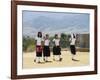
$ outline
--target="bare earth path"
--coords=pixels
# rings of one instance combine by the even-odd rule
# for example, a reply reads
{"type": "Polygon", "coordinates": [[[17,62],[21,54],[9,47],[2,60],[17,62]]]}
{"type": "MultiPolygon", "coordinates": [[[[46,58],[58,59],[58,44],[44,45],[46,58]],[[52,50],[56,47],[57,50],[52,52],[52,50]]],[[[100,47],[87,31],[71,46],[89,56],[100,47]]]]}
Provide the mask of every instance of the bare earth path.
{"type": "Polygon", "coordinates": [[[71,59],[71,55],[70,51],[62,51],[62,58],[63,58],[61,62],[57,61],[53,61],[53,59],[52,54],[50,58],[48,58],[50,59],[48,60],[52,62],[45,62],[45,63],[42,61],[44,60],[41,60],[43,63],[39,64],[34,62],[35,54],[35,52],[23,53],[23,68],[31,69],[32,68],[38,68],[53,67],[71,67],[69,66],[73,67],[78,66],[82,66],[89,65],[89,52],[77,52],[76,59],[80,60],[78,61],[72,61],[71,59]]]}

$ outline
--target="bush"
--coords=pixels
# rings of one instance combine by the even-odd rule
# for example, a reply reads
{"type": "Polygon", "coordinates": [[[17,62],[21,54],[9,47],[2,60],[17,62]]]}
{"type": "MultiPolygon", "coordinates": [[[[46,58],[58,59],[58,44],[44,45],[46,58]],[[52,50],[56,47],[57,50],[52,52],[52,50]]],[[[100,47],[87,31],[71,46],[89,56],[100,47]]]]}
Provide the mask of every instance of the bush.
{"type": "Polygon", "coordinates": [[[35,39],[33,38],[27,37],[23,37],[23,50],[24,52],[29,51],[34,51],[35,45],[35,39]]]}
{"type": "Polygon", "coordinates": [[[35,51],[35,45],[30,45],[28,46],[26,51],[28,52],[32,52],[35,51]]]}

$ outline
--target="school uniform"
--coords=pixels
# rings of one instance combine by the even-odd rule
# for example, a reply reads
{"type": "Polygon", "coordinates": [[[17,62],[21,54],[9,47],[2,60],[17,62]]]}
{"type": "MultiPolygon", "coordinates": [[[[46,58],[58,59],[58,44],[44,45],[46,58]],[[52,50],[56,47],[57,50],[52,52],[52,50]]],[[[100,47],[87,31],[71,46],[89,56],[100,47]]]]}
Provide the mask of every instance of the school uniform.
{"type": "Polygon", "coordinates": [[[49,39],[45,39],[44,42],[43,55],[45,57],[50,57],[50,50],[49,46],[50,40],[49,39]]]}
{"type": "Polygon", "coordinates": [[[61,55],[61,50],[59,42],[60,42],[60,39],[53,39],[53,41],[55,44],[53,48],[53,55],[61,55]]]}
{"type": "Polygon", "coordinates": [[[76,50],[75,46],[76,38],[70,38],[70,42],[71,40],[70,45],[70,49],[72,54],[75,55],[76,55],[76,50]]]}
{"type": "Polygon", "coordinates": [[[36,56],[38,57],[42,57],[42,43],[41,42],[43,41],[42,38],[38,37],[36,37],[36,56]]]}

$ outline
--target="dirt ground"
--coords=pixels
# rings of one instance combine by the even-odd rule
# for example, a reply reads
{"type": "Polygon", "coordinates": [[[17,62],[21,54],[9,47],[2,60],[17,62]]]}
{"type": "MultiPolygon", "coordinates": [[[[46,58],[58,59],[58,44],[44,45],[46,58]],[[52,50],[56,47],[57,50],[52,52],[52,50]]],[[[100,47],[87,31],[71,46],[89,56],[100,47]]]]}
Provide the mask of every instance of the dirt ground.
{"type": "Polygon", "coordinates": [[[38,68],[53,67],[71,67],[69,66],[73,67],[78,66],[82,66],[89,65],[89,52],[77,52],[76,56],[74,57],[80,61],[72,61],[71,56],[72,58],[70,51],[63,51],[61,52],[62,54],[62,61],[61,62],[57,61],[53,61],[53,56],[51,51],[51,57],[49,59],[50,62],[44,62],[41,58],[42,63],[38,63],[34,62],[35,56],[35,52],[23,53],[23,68],[25,69],[28,68],[26,69],[38,68]]]}

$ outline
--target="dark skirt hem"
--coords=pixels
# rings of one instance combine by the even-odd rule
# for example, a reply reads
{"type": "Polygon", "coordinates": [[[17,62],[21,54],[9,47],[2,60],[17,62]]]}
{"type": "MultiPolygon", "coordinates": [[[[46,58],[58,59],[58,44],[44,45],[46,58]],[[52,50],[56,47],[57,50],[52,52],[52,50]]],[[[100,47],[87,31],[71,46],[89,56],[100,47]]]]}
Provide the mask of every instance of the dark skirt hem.
{"type": "Polygon", "coordinates": [[[38,57],[42,57],[42,46],[36,46],[36,56],[38,57]]]}
{"type": "Polygon", "coordinates": [[[61,50],[60,46],[54,46],[53,49],[53,55],[61,55],[61,50]]]}
{"type": "Polygon", "coordinates": [[[43,51],[43,56],[46,57],[50,57],[50,50],[49,46],[44,46],[43,51]]]}
{"type": "Polygon", "coordinates": [[[72,54],[75,55],[76,55],[76,50],[75,45],[70,45],[70,49],[72,54]]]}

